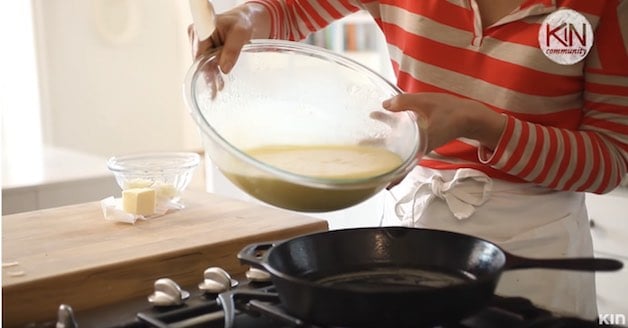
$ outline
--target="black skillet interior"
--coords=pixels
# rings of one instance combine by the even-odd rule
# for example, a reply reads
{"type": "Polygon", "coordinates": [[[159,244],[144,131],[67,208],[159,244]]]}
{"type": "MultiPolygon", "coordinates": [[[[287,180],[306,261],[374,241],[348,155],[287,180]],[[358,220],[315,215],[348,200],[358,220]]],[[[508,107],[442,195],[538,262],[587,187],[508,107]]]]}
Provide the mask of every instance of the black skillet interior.
{"type": "Polygon", "coordinates": [[[434,287],[441,287],[478,279],[496,279],[506,262],[506,256],[500,248],[489,242],[469,236],[444,231],[395,227],[386,228],[364,228],[341,230],[319,233],[293,239],[275,246],[267,259],[269,265],[286,276],[296,277],[327,286],[337,286],[344,289],[378,291],[404,291],[434,287]]]}

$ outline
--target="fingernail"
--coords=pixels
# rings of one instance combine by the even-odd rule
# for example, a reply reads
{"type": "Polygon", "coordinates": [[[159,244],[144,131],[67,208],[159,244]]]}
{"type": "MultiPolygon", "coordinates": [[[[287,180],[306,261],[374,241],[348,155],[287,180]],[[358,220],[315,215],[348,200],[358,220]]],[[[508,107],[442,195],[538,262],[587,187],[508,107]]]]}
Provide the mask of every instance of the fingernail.
{"type": "Polygon", "coordinates": [[[391,99],[388,99],[383,101],[382,105],[384,109],[389,109],[391,105],[391,99]]]}
{"type": "Polygon", "coordinates": [[[230,72],[233,67],[232,61],[226,60],[221,64],[219,65],[221,69],[222,72],[226,74],[230,72]]]}

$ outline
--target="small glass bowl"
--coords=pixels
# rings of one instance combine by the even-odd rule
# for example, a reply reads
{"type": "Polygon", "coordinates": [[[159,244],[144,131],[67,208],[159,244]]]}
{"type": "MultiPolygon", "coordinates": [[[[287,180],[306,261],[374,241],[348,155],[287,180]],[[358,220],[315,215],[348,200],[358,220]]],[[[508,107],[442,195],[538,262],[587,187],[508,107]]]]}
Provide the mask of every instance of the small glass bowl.
{"type": "Polygon", "coordinates": [[[191,180],[194,170],[200,164],[200,158],[199,154],[190,152],[154,152],[152,153],[145,153],[116,156],[109,158],[107,162],[108,169],[113,172],[119,186],[124,190],[132,188],[154,188],[157,192],[157,198],[173,202],[177,202],[181,199],[181,194],[186,188],[191,180]]]}

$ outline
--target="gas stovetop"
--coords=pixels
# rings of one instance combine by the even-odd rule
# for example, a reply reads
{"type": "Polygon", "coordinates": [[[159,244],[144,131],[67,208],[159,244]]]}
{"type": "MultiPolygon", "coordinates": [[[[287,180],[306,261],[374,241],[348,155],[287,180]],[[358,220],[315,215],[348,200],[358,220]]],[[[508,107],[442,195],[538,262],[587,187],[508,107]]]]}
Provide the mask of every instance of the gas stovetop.
{"type": "MultiPolygon", "coordinates": [[[[61,328],[84,327],[114,327],[137,328],[160,327],[160,328],[215,327],[243,328],[252,327],[260,328],[307,327],[315,328],[320,326],[303,321],[290,315],[284,310],[267,273],[256,269],[248,270],[247,277],[239,280],[232,279],[225,271],[219,268],[210,268],[204,272],[204,279],[199,285],[188,288],[189,292],[168,278],[160,279],[154,283],[155,291],[146,298],[81,312],[72,311],[71,304],[60,305],[57,322],[50,322],[28,327],[52,327],[61,328]]],[[[487,307],[460,321],[448,322],[446,317],[438,327],[445,328],[477,328],[492,327],[529,328],[542,327],[551,328],[568,327],[572,328],[585,327],[595,327],[595,323],[576,318],[562,317],[534,306],[530,301],[519,297],[503,297],[495,296],[487,307]]]]}

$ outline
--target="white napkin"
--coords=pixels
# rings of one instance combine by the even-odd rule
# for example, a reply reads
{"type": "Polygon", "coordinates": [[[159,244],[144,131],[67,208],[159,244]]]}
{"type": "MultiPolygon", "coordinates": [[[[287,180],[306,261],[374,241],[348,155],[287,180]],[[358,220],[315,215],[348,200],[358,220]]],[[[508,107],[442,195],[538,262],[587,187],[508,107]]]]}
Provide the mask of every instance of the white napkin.
{"type": "Polygon", "coordinates": [[[403,189],[401,196],[391,194],[396,201],[395,208],[395,212],[405,225],[410,225],[414,226],[424,213],[426,209],[435,198],[439,198],[445,201],[450,210],[457,219],[462,220],[466,219],[473,215],[477,207],[485,203],[490,197],[492,190],[492,179],[485,174],[479,171],[471,169],[458,169],[450,181],[445,181],[443,177],[435,175],[426,179],[418,178],[407,188],[403,189]]]}
{"type": "Polygon", "coordinates": [[[183,209],[183,204],[169,200],[157,200],[156,209],[154,214],[148,216],[132,214],[124,211],[122,204],[122,198],[115,198],[112,196],[101,200],[101,206],[105,220],[116,222],[120,222],[133,224],[138,220],[145,220],[162,216],[169,211],[183,209]]]}

